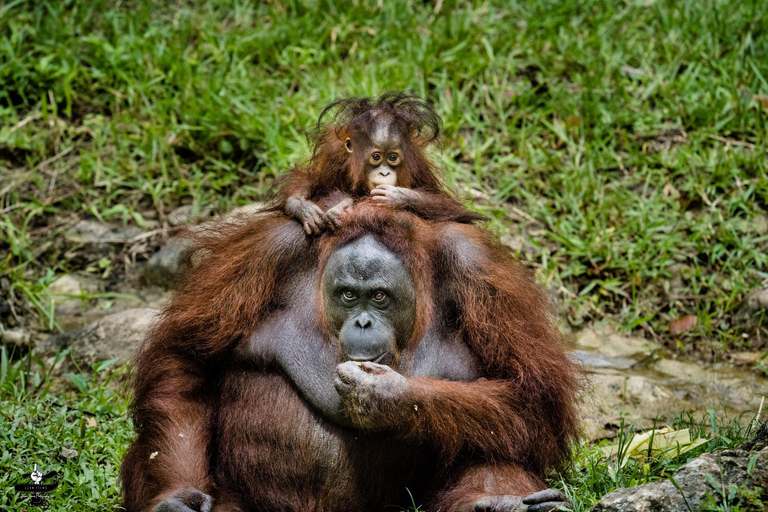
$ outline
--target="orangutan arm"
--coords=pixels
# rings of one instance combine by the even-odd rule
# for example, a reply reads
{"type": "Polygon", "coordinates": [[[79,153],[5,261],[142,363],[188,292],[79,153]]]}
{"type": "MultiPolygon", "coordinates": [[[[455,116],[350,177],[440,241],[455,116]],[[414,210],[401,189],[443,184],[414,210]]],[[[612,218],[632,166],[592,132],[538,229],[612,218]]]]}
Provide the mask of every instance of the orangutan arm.
{"type": "Polygon", "coordinates": [[[181,282],[173,299],[149,334],[136,360],[132,373],[133,396],[130,409],[138,437],[126,454],[121,467],[123,505],[128,512],[166,512],[194,510],[200,512],[210,510],[210,494],[213,484],[209,463],[211,452],[211,433],[215,431],[214,419],[218,402],[217,371],[232,347],[251,333],[254,325],[270,314],[280,296],[278,286],[289,268],[297,272],[314,257],[298,224],[280,215],[270,213],[244,224],[221,224],[214,230],[200,232],[198,240],[200,260],[181,282]]]}
{"type": "Polygon", "coordinates": [[[192,361],[150,347],[138,358],[137,365],[142,371],[135,380],[134,411],[133,415],[138,437],[126,454],[121,469],[121,479],[126,490],[123,506],[130,512],[140,512],[152,510],[160,512],[185,511],[189,509],[201,512],[209,511],[212,505],[209,495],[213,487],[209,464],[213,411],[211,405],[213,401],[205,395],[209,385],[206,381],[204,370],[192,361]]]}
{"type": "Polygon", "coordinates": [[[392,430],[406,437],[423,439],[434,444],[448,459],[464,449],[478,450],[493,459],[520,461],[526,458],[520,447],[532,446],[530,434],[538,428],[548,428],[538,424],[544,420],[530,415],[525,405],[519,401],[512,382],[481,379],[471,382],[462,382],[422,377],[405,377],[387,366],[366,362],[359,365],[352,361],[338,365],[336,385],[346,412],[355,426],[370,430],[392,430]]]}

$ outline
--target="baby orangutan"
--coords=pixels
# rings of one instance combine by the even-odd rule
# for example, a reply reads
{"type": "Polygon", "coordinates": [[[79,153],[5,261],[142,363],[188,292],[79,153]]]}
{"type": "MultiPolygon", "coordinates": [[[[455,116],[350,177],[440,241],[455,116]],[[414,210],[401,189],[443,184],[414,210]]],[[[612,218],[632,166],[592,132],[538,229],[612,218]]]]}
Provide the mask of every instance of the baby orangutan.
{"type": "Polygon", "coordinates": [[[413,96],[400,93],[388,93],[375,100],[353,98],[337,101],[328,106],[321,114],[313,141],[313,154],[308,166],[292,169],[279,186],[278,203],[285,213],[300,221],[308,235],[321,233],[323,229],[335,229],[340,227],[345,212],[359,198],[369,195],[375,200],[399,208],[407,209],[427,220],[447,220],[466,223],[484,219],[481,215],[468,211],[446,192],[434,166],[425,156],[424,149],[439,137],[440,118],[427,103],[413,96]],[[323,125],[323,117],[330,112],[335,112],[334,121],[323,125]]]}

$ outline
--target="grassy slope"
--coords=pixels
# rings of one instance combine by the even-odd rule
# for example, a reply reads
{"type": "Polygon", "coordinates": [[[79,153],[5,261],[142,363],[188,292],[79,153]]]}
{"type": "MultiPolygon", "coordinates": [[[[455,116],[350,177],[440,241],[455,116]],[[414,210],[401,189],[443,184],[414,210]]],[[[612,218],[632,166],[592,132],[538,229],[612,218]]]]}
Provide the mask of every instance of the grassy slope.
{"type": "MultiPolygon", "coordinates": [[[[401,1],[337,3],[253,2],[146,3],[73,0],[57,2],[5,2],[0,7],[0,272],[0,291],[51,327],[45,287],[56,274],[99,266],[83,258],[68,262],[60,231],[71,218],[87,217],[140,226],[185,201],[222,209],[262,198],[273,178],[307,153],[300,134],[328,102],[343,95],[410,89],[434,101],[445,121],[444,168],[463,194],[479,196],[477,208],[493,217],[491,229],[508,230],[524,242],[519,256],[543,269],[542,276],[562,295],[568,321],[574,326],[606,317],[684,349],[698,345],[740,349],[763,346],[763,339],[741,337],[730,318],[746,291],[768,278],[766,267],[768,180],[765,176],[768,93],[768,4],[757,1],[501,1],[431,4],[401,1]],[[702,328],[675,342],[665,334],[668,321],[685,314],[697,314],[702,328]],[[674,264],[686,265],[685,277],[673,283],[674,264]]],[[[39,414],[4,390],[0,430],[13,423],[16,414],[39,414]]],[[[15,442],[2,442],[2,474],[17,472],[15,442]]],[[[114,423],[115,451],[123,450],[121,424],[114,423]]],[[[52,436],[61,428],[42,422],[38,426],[52,436]]],[[[100,262],[120,273],[123,261],[100,262]]],[[[114,482],[96,487],[106,496],[114,482]]],[[[99,459],[86,458],[93,469],[99,459]]]]}

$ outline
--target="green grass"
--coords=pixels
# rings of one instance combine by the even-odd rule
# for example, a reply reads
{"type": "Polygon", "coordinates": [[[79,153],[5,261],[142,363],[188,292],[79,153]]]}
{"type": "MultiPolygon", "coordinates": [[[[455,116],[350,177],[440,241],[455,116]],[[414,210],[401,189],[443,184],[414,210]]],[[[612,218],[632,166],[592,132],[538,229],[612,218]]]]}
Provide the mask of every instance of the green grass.
{"type": "MultiPolygon", "coordinates": [[[[704,416],[697,417],[685,412],[668,425],[674,430],[689,428],[691,433],[691,439],[699,437],[709,439],[707,443],[689,452],[668,458],[649,458],[641,461],[626,457],[626,447],[633,438],[633,425],[622,425],[617,438],[610,442],[624,448],[619,451],[619,457],[606,458],[599,446],[581,445],[576,450],[574,466],[568,474],[553,482],[553,486],[563,490],[572,504],[575,512],[586,512],[604,495],[618,488],[629,487],[668,480],[674,472],[686,463],[705,452],[735,448],[754,435],[757,425],[746,418],[718,418],[714,411],[709,410],[704,416]],[[628,460],[624,466],[619,463],[624,459],[628,460]]],[[[731,512],[751,510],[758,511],[760,508],[730,508],[731,512]]],[[[728,502],[732,506],[740,502],[734,497],[728,502]]],[[[748,500],[741,500],[742,507],[748,500]]]]}
{"type": "Polygon", "coordinates": [[[28,496],[14,492],[13,484],[28,483],[34,462],[38,464],[42,473],[57,471],[59,487],[50,494],[50,511],[80,510],[113,510],[119,503],[118,468],[123,455],[134,435],[132,424],[127,418],[127,400],[124,393],[115,393],[108,382],[122,371],[104,371],[108,365],[100,364],[95,367],[96,377],[87,378],[77,373],[71,377],[78,388],[78,392],[50,393],[52,380],[43,363],[30,355],[14,361],[4,345],[0,350],[0,510],[17,511],[28,503],[28,496]],[[66,459],[62,452],[62,448],[77,451],[66,459]]]}

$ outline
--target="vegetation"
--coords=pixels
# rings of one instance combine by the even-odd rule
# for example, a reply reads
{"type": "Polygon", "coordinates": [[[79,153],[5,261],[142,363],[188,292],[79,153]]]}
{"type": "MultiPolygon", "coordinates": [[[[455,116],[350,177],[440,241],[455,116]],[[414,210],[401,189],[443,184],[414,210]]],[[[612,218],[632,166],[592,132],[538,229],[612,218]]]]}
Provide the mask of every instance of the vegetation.
{"type": "Polygon", "coordinates": [[[17,511],[29,504],[29,495],[14,492],[13,484],[30,483],[29,475],[33,469],[30,461],[38,462],[42,473],[57,472],[58,489],[50,493],[49,511],[68,511],[113,510],[119,503],[119,489],[117,475],[120,461],[134,435],[133,428],[127,417],[127,400],[124,393],[116,393],[109,385],[109,381],[123,372],[107,370],[110,361],[95,366],[95,377],[89,379],[79,374],[70,377],[78,389],[76,393],[53,393],[50,388],[53,382],[42,361],[29,356],[13,361],[6,347],[0,348],[0,510],[17,511]],[[98,378],[104,374],[110,374],[105,378],[98,378]]]}
{"type": "MultiPolygon", "coordinates": [[[[742,418],[723,419],[717,417],[714,411],[710,410],[699,418],[684,412],[669,425],[673,430],[690,429],[692,438],[699,437],[708,439],[708,442],[688,452],[679,454],[673,449],[667,449],[667,456],[630,457],[627,450],[633,438],[632,425],[623,425],[612,444],[618,446],[618,453],[608,458],[601,446],[582,445],[576,452],[575,465],[570,473],[553,484],[565,491],[576,512],[586,512],[604,495],[618,488],[629,487],[668,480],[678,487],[672,474],[683,465],[702,453],[735,448],[754,435],[756,428],[754,423],[742,418]]],[[[760,501],[760,493],[750,489],[742,496],[737,496],[737,489],[725,488],[716,482],[713,487],[723,492],[721,496],[712,496],[703,506],[702,510],[741,512],[762,510],[757,506],[750,508],[760,501]]],[[[654,447],[653,437],[649,446],[654,447]]]]}
{"type": "MultiPolygon", "coordinates": [[[[302,135],[326,104],[338,97],[407,89],[433,101],[444,120],[445,137],[437,156],[458,193],[491,218],[489,228],[496,230],[560,297],[566,322],[572,327],[605,319],[681,351],[763,350],[767,339],[762,326],[743,334],[733,317],[747,291],[768,281],[768,158],[768,3],[758,1],[692,0],[486,0],[421,2],[413,0],[377,2],[211,0],[196,2],[74,0],[0,1],[0,316],[3,323],[53,331],[57,326],[46,288],[60,274],[83,271],[117,284],[163,240],[165,214],[183,203],[222,212],[233,206],[263,200],[275,178],[308,153],[302,135]],[[80,218],[136,227],[152,235],[128,240],[109,257],[81,250],[63,235],[80,218]],[[669,322],[687,315],[698,317],[698,327],[677,337],[669,334],[669,322]]],[[[30,455],[49,460],[67,482],[66,509],[90,510],[116,504],[115,467],[132,433],[125,419],[125,399],[96,384],[79,380],[82,389],[73,396],[45,391],[47,379],[31,358],[13,360],[4,347],[0,379],[0,509],[16,510],[7,487],[30,455]],[[78,450],[78,457],[62,460],[61,446],[78,450]]],[[[563,483],[580,511],[613,487],[664,477],[677,461],[629,468],[614,478],[592,448],[584,447],[580,469],[563,483]]],[[[710,449],[733,445],[740,436],[710,429],[710,449]]]]}

